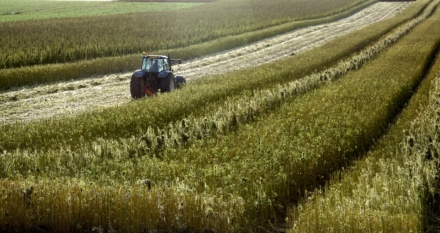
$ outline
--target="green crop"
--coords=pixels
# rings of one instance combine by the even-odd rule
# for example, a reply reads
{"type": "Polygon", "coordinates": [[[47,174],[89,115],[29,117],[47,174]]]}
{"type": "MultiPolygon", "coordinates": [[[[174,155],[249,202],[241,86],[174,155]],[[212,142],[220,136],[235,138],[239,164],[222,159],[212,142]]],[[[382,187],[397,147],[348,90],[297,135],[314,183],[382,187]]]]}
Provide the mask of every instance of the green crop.
{"type": "Polygon", "coordinates": [[[283,0],[279,0],[275,3],[264,1],[234,1],[232,5],[228,0],[223,0],[176,11],[123,14],[95,17],[80,17],[30,21],[6,22],[0,24],[0,31],[3,35],[0,39],[0,48],[3,52],[0,58],[0,68],[10,68],[36,65],[60,63],[104,57],[139,54],[143,51],[149,52],[170,49],[181,48],[225,37],[244,33],[275,26],[295,20],[304,20],[311,16],[320,17],[333,14],[341,10],[358,4],[367,0],[359,0],[354,2],[346,0],[326,0],[327,4],[316,1],[302,1],[294,2],[283,0]],[[266,10],[270,6],[277,6],[272,10],[266,10]],[[297,3],[304,4],[301,8],[297,7],[297,3]]]}
{"type": "Polygon", "coordinates": [[[174,11],[115,15],[95,17],[82,17],[29,21],[9,22],[0,24],[0,47],[3,52],[0,55],[0,88],[5,89],[16,86],[75,79],[96,74],[105,74],[133,70],[139,67],[139,55],[142,51],[164,54],[171,53],[173,57],[188,59],[219,52],[302,27],[333,21],[344,17],[374,2],[374,0],[360,0],[356,1],[340,0],[326,0],[325,4],[320,1],[298,1],[277,0],[277,3],[264,1],[234,1],[232,5],[226,0],[203,4],[196,7],[174,11]],[[165,24],[160,19],[166,14],[165,24]],[[296,6],[301,2],[301,7],[296,6]],[[267,11],[269,7],[274,9],[267,11]]]}
{"type": "MultiPolygon", "coordinates": [[[[284,223],[285,210],[292,204],[296,203],[310,191],[322,184],[336,171],[348,166],[371,147],[386,131],[419,83],[440,43],[440,28],[436,27],[440,10],[428,17],[439,1],[430,2],[424,14],[386,36],[401,33],[402,38],[393,44],[387,44],[373,60],[360,62],[362,66],[340,78],[319,88],[314,88],[301,95],[287,95],[287,88],[295,89],[294,78],[282,78],[272,86],[230,94],[231,110],[224,101],[204,98],[205,110],[196,110],[192,116],[187,118],[179,114],[165,118],[158,128],[141,127],[130,137],[95,137],[74,139],[69,137],[70,130],[54,125],[36,123],[32,126],[45,133],[53,132],[59,138],[39,137],[43,144],[13,147],[0,153],[0,231],[28,231],[37,230],[74,232],[87,230],[128,232],[153,231],[201,231],[248,232],[284,223]],[[173,134],[187,134],[187,141],[172,140],[173,134]],[[209,113],[218,109],[217,122],[213,122],[209,113]],[[222,107],[228,115],[221,117],[222,107]],[[54,146],[41,146],[53,141],[54,146]],[[167,131],[158,135],[150,136],[160,131],[167,131]],[[216,129],[216,134],[205,130],[216,129]],[[156,145],[152,154],[150,145],[156,145]],[[400,29],[413,28],[410,32],[400,29]]],[[[161,114],[179,105],[175,100],[187,90],[196,92],[203,89],[225,91],[208,86],[209,82],[200,81],[197,85],[187,87],[174,93],[131,104],[139,109],[149,105],[152,114],[161,114]],[[154,100],[160,104],[154,108],[154,100]],[[159,107],[168,104],[169,108],[159,107]]],[[[134,116],[122,111],[108,116],[127,115],[125,125],[144,120],[145,115],[134,116]]],[[[337,73],[328,71],[319,76],[319,81],[332,80],[331,76],[337,73]]],[[[96,113],[95,122],[105,121],[110,117],[96,113]]],[[[269,69],[263,66],[254,72],[266,73],[269,69]]],[[[186,107],[192,109],[198,103],[190,101],[186,107]]],[[[78,120],[74,125],[78,128],[85,123],[78,120]]],[[[118,130],[124,130],[121,121],[118,130]]],[[[112,126],[102,130],[107,133],[112,126]]]]}
{"type": "Polygon", "coordinates": [[[8,150],[27,147],[36,148],[57,146],[59,138],[68,138],[67,143],[71,146],[80,145],[80,138],[88,141],[98,137],[116,139],[120,137],[128,138],[133,135],[143,134],[150,127],[156,127],[163,128],[171,122],[178,121],[191,114],[197,117],[206,115],[209,111],[217,109],[228,97],[241,95],[264,88],[268,88],[301,78],[323,67],[330,66],[339,60],[373,42],[401,23],[416,15],[424,6],[424,2],[419,1],[416,5],[401,13],[399,17],[387,20],[354,33],[337,39],[317,49],[309,51],[273,65],[265,65],[258,69],[250,69],[225,75],[202,79],[193,82],[184,89],[171,95],[165,95],[157,99],[142,100],[125,106],[86,113],[80,116],[71,118],[55,119],[29,124],[16,124],[0,126],[2,133],[0,137],[0,148],[8,150]],[[43,130],[47,124],[53,125],[51,130],[43,130]],[[340,49],[340,44],[345,44],[344,48],[340,49]],[[146,103],[149,107],[145,108],[146,103]]]}
{"type": "Polygon", "coordinates": [[[167,11],[193,7],[201,4],[200,3],[192,2],[177,3],[163,2],[157,2],[143,3],[139,2],[131,3],[127,3],[112,1],[60,1],[48,0],[44,1],[28,0],[19,0],[15,1],[5,0],[0,0],[0,4],[2,7],[0,10],[0,22],[6,22],[30,20],[38,20],[47,19],[66,18],[90,16],[96,16],[109,15],[145,12],[150,12],[167,11]]]}
{"type": "Polygon", "coordinates": [[[351,169],[335,173],[324,189],[315,192],[291,212],[290,220],[294,226],[291,232],[317,232],[322,230],[328,232],[394,232],[398,231],[411,232],[425,232],[425,229],[432,229],[427,220],[433,207],[429,205],[433,195],[438,188],[436,183],[438,179],[439,149],[438,136],[438,94],[440,90],[440,58],[436,63],[428,76],[423,82],[395,124],[390,128],[388,133],[379,141],[373,150],[368,153],[354,165],[351,169]]]}

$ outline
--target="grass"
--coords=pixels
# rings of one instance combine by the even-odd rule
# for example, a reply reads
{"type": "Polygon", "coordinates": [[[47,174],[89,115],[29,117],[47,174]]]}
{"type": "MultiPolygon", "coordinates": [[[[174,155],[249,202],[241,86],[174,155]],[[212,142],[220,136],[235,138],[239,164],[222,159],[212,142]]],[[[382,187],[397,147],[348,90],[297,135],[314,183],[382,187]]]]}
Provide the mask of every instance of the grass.
{"type": "Polygon", "coordinates": [[[5,22],[29,20],[36,20],[62,18],[67,18],[91,16],[113,15],[117,14],[138,13],[167,11],[193,7],[202,4],[188,2],[178,3],[148,2],[150,3],[134,2],[128,3],[112,1],[60,1],[46,0],[42,1],[34,0],[0,0],[0,4],[2,7],[0,10],[0,22],[5,22]]]}
{"type": "MultiPolygon", "coordinates": [[[[431,71],[386,135],[378,142],[376,146],[351,167],[342,171],[335,173],[322,190],[318,190],[291,211],[290,221],[294,226],[290,232],[400,232],[426,232],[430,228],[428,221],[430,208],[429,201],[434,193],[438,179],[438,133],[435,129],[438,123],[438,98],[440,74],[440,60],[438,58],[431,71]]],[[[438,24],[438,19],[430,19],[438,24]]]]}
{"type": "Polygon", "coordinates": [[[323,67],[332,65],[337,61],[369,44],[398,25],[419,13],[427,1],[420,1],[409,8],[398,17],[384,21],[343,37],[337,39],[317,49],[309,51],[274,65],[265,65],[258,69],[250,69],[232,74],[238,78],[230,79],[231,74],[198,80],[183,90],[163,98],[142,100],[123,107],[103,110],[99,112],[95,111],[71,118],[56,119],[28,124],[1,125],[0,147],[5,150],[13,150],[19,148],[33,148],[56,147],[58,138],[67,138],[70,146],[80,145],[78,139],[92,140],[98,137],[116,139],[120,137],[127,138],[133,135],[141,135],[150,127],[155,127],[163,128],[171,122],[177,121],[191,114],[197,117],[204,115],[216,107],[218,103],[222,104],[227,97],[239,95],[244,92],[266,88],[301,78],[323,67]],[[48,124],[52,125],[52,129],[47,131],[40,130],[48,124]],[[146,103],[150,107],[147,109],[143,108],[146,103]],[[344,43],[345,47],[341,50],[340,45],[344,43]],[[212,106],[206,104],[212,102],[212,106]]]}
{"type": "MultiPolygon", "coordinates": [[[[25,230],[39,228],[54,231],[70,231],[100,228],[107,231],[116,229],[121,232],[164,230],[197,232],[207,230],[229,232],[250,231],[282,222],[287,206],[301,198],[305,192],[321,184],[335,171],[347,166],[355,158],[370,148],[391,123],[401,107],[408,101],[440,42],[437,19],[440,10],[436,14],[415,28],[398,42],[361,68],[328,85],[287,100],[267,113],[256,117],[253,123],[240,125],[236,120],[234,133],[220,134],[162,150],[150,156],[146,156],[149,142],[148,133],[123,139],[96,139],[92,141],[82,140],[76,149],[69,146],[67,136],[64,143],[48,151],[40,148],[6,151],[1,154],[3,177],[0,188],[5,205],[0,211],[0,229],[6,231],[10,229],[25,230]],[[97,210],[98,215],[91,214],[90,208],[97,210]]],[[[171,101],[173,94],[161,96],[157,101],[171,101]]],[[[155,138],[157,143],[163,143],[167,137],[163,135],[155,138]]],[[[181,125],[184,130],[192,124],[181,119],[181,125]]],[[[53,128],[41,125],[41,131],[49,131],[53,128]]],[[[166,109],[150,109],[160,112],[166,109]]]]}
{"type": "Polygon", "coordinates": [[[184,9],[168,14],[171,24],[165,27],[157,19],[165,13],[135,14],[126,14],[114,16],[84,17],[52,20],[12,22],[0,24],[0,30],[5,36],[0,38],[0,46],[5,47],[0,59],[0,84],[3,90],[15,86],[75,79],[98,74],[106,74],[114,72],[131,71],[137,68],[139,54],[143,51],[164,54],[170,53],[182,59],[188,59],[214,53],[246,44],[298,28],[332,21],[347,16],[375,1],[360,0],[355,2],[344,0],[329,0],[324,4],[308,1],[298,7],[296,2],[281,0],[277,3],[264,1],[252,2],[242,1],[235,3],[233,10],[227,0],[202,5],[189,9],[184,9]],[[271,12],[265,9],[276,6],[271,12]],[[222,12],[228,12],[228,17],[224,17],[222,12]],[[142,22],[150,22],[147,26],[142,22]],[[187,25],[199,25],[194,27],[187,25]]]}

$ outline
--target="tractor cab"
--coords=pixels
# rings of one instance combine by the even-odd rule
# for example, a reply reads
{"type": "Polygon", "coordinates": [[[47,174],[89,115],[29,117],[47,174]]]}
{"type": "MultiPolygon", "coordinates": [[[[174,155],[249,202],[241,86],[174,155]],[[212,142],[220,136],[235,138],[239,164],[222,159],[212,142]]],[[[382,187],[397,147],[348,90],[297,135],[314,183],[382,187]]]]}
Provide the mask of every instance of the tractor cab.
{"type": "Polygon", "coordinates": [[[141,70],[148,72],[155,73],[159,73],[163,71],[165,72],[170,71],[171,71],[171,68],[168,61],[168,58],[164,56],[143,56],[142,65],[141,70]]]}
{"type": "Polygon", "coordinates": [[[180,64],[182,60],[178,59],[170,59],[169,56],[159,55],[148,55],[145,53],[143,53],[142,60],[141,69],[135,71],[132,76],[130,84],[130,91],[133,98],[141,98],[145,96],[145,95],[152,96],[159,92],[170,92],[179,87],[184,83],[187,83],[184,77],[180,75],[174,77],[173,71],[171,67],[171,63],[175,63],[180,64]]]}

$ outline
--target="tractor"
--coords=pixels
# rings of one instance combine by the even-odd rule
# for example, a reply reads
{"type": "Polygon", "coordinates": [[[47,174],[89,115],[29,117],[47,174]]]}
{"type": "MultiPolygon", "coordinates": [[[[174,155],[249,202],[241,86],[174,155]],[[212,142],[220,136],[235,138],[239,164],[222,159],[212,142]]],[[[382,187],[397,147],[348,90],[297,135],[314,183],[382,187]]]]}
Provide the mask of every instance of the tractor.
{"type": "Polygon", "coordinates": [[[144,51],[142,58],[142,64],[141,69],[135,71],[132,76],[130,84],[130,90],[132,98],[136,99],[141,98],[146,96],[153,96],[160,92],[162,93],[167,92],[172,92],[176,88],[181,87],[186,81],[183,75],[175,76],[171,67],[172,63],[175,64],[181,64],[181,59],[170,59],[170,56],[158,55],[147,55],[144,51]]]}

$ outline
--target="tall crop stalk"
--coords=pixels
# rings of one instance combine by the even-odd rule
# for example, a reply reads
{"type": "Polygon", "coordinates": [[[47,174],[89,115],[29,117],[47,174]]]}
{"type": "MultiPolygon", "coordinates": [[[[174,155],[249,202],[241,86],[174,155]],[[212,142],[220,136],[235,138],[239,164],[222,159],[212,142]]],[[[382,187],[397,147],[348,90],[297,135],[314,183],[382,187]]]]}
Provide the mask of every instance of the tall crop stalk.
{"type": "MultiPolygon", "coordinates": [[[[394,45],[358,70],[328,85],[287,101],[269,114],[256,117],[255,122],[242,126],[235,120],[237,132],[194,142],[175,148],[165,148],[155,156],[145,156],[144,145],[149,143],[143,138],[133,137],[120,144],[117,140],[99,139],[85,143],[74,150],[66,146],[38,153],[42,150],[20,150],[1,153],[1,174],[4,178],[0,188],[5,195],[0,196],[8,205],[0,211],[0,229],[9,230],[8,226],[15,226],[25,230],[35,226],[62,231],[74,231],[75,227],[82,229],[96,228],[106,230],[118,228],[120,232],[161,230],[182,231],[251,231],[285,221],[282,217],[288,205],[299,200],[306,192],[323,183],[333,172],[349,165],[352,160],[369,148],[389,124],[398,110],[410,96],[440,39],[436,20],[440,11],[417,27],[394,45]],[[95,215],[85,211],[90,209],[98,210],[95,215]],[[401,67],[394,70],[388,67],[401,67]]],[[[156,138],[156,143],[163,143],[165,136],[156,138]]],[[[189,122],[183,121],[181,127],[189,126],[189,122]]]]}
{"type": "MultiPolygon", "coordinates": [[[[138,22],[127,29],[121,29],[130,24],[125,23],[113,27],[125,31],[136,29],[142,31],[137,33],[114,33],[107,28],[108,23],[99,20],[93,21],[107,33],[112,35],[102,37],[103,33],[95,32],[95,28],[87,30],[83,29],[89,22],[72,23],[68,20],[64,19],[54,26],[50,22],[48,27],[58,27],[67,28],[65,24],[79,25],[75,34],[81,42],[75,49],[80,50],[76,52],[71,49],[65,49],[64,41],[72,38],[65,39],[57,45],[48,46],[52,48],[59,47],[54,54],[44,55],[45,59],[33,58],[34,64],[44,64],[48,62],[53,65],[25,66],[21,60],[30,57],[25,55],[27,51],[19,53],[10,52],[7,61],[13,64],[12,56],[17,58],[15,69],[0,69],[0,88],[5,89],[25,85],[69,80],[87,77],[92,75],[124,72],[138,68],[138,55],[133,55],[133,53],[139,54],[142,50],[162,54],[170,54],[185,60],[210,54],[240,46],[263,39],[300,28],[334,21],[345,17],[373,3],[375,0],[361,0],[347,5],[332,12],[312,17],[317,19],[302,21],[298,17],[292,21],[280,18],[279,10],[274,10],[277,14],[270,16],[276,18],[270,25],[256,27],[255,18],[241,23],[230,18],[236,17],[243,21],[247,18],[235,11],[226,10],[222,12],[231,12],[228,17],[216,17],[209,11],[221,12],[217,7],[213,6],[201,11],[205,15],[201,18],[208,18],[213,17],[216,24],[222,23],[216,19],[220,18],[228,23],[235,22],[229,32],[223,31],[220,35],[208,36],[213,38],[200,41],[192,41],[194,35],[200,35],[219,30],[209,30],[205,28],[212,24],[203,21],[203,26],[187,28],[187,25],[194,25],[193,22],[182,22],[192,20],[198,21],[195,24],[201,24],[199,18],[194,19],[193,11],[188,11],[191,17],[181,16],[186,20],[169,20],[174,23],[181,22],[181,26],[175,25],[166,27],[154,25],[148,25],[154,28],[148,31],[166,30],[166,32],[148,34],[151,41],[145,41],[145,25],[137,25],[152,19],[142,19],[127,15],[125,20],[138,22]],[[92,36],[96,44],[81,45],[83,38],[92,36]],[[125,53],[122,54],[118,52],[120,45],[126,44],[133,44],[144,43],[124,49],[125,53]],[[115,35],[122,36],[123,41],[116,43],[115,35]],[[158,46],[156,41],[164,42],[169,43],[164,46],[158,46]],[[141,38],[131,38],[130,43],[127,42],[127,36],[136,36],[141,38]],[[249,22],[253,24],[251,28],[247,27],[241,28],[249,22]],[[61,63],[64,61],[78,61],[70,63],[61,63]],[[55,61],[45,61],[46,57],[55,61]],[[164,34],[172,38],[163,38],[164,34]],[[86,36],[78,35],[87,32],[86,36]],[[239,32],[232,32],[235,28],[239,32]],[[112,41],[99,41],[107,39],[112,41]],[[74,59],[75,55],[80,58],[74,59]],[[181,33],[186,35],[175,35],[181,33]]],[[[251,4],[252,8],[266,12],[266,7],[259,5],[268,3],[282,10],[289,9],[285,5],[262,1],[257,3],[244,1],[238,8],[244,8],[239,12],[253,12],[248,10],[251,4]]],[[[119,19],[113,19],[110,21],[116,24],[121,23],[119,19]]],[[[291,5],[293,3],[282,0],[283,4],[291,5]]],[[[232,4],[222,3],[221,5],[226,8],[232,4]]],[[[264,18],[262,13],[252,15],[264,18]]],[[[261,21],[267,23],[272,20],[265,19],[261,21]]],[[[325,7],[321,2],[318,7],[325,7]]],[[[288,11],[290,18],[293,11],[288,11]]],[[[44,39],[44,43],[52,40],[44,39]]],[[[21,45],[29,50],[29,46],[21,45]]],[[[216,28],[223,28],[223,26],[216,26],[216,28]]],[[[331,10],[336,4],[330,6],[331,10]]],[[[72,34],[71,30],[65,32],[72,34]]],[[[27,23],[23,27],[28,28],[27,23]]],[[[88,18],[78,20],[88,20],[88,18]]],[[[25,23],[15,23],[20,25],[25,23]]],[[[27,31],[23,29],[17,31],[27,31]]]]}
{"type": "Polygon", "coordinates": [[[425,5],[429,1],[418,1],[414,6],[403,13],[397,18],[381,22],[382,27],[374,25],[329,43],[318,49],[310,51],[274,65],[265,65],[258,69],[248,70],[213,78],[208,78],[196,81],[183,90],[172,95],[162,96],[160,102],[156,99],[142,101],[118,108],[91,112],[78,117],[44,121],[27,125],[19,124],[0,126],[2,133],[0,137],[0,147],[7,150],[30,147],[34,148],[51,147],[58,145],[58,138],[69,138],[69,146],[73,147],[80,144],[79,138],[83,138],[88,141],[98,137],[107,138],[116,138],[142,134],[150,127],[156,127],[163,128],[171,122],[181,119],[186,115],[193,114],[197,116],[203,116],[212,109],[216,109],[216,102],[223,100],[230,96],[240,95],[250,90],[256,90],[273,86],[301,78],[317,69],[334,64],[338,60],[360,49],[401,23],[416,15],[425,5]],[[53,125],[52,130],[42,131],[48,124],[53,125]],[[214,103],[214,108],[208,108],[206,103],[214,103]],[[340,51],[340,43],[347,45],[340,51]],[[148,108],[143,107],[146,101],[148,108]],[[231,80],[231,75],[237,77],[231,80]],[[8,136],[14,134],[14,139],[8,136]]]}
{"type": "Polygon", "coordinates": [[[152,51],[181,48],[233,35],[237,35],[278,25],[296,20],[313,19],[332,16],[371,0],[358,0],[354,1],[342,0],[330,0],[324,4],[316,0],[303,2],[299,8],[295,2],[284,0],[275,0],[271,2],[258,0],[248,1],[234,1],[232,5],[229,0],[221,0],[206,4],[202,4],[189,9],[182,9],[174,11],[124,14],[93,17],[64,18],[33,21],[5,22],[0,24],[0,32],[4,35],[0,39],[0,48],[4,51],[8,51],[8,56],[0,55],[0,68],[9,68],[46,64],[63,63],[93,58],[126,55],[138,53],[145,49],[152,51]],[[162,15],[167,15],[169,21],[158,20],[162,15]],[[266,10],[269,6],[273,10],[266,10]]]}
{"type": "Polygon", "coordinates": [[[438,110],[438,94],[440,90],[440,59],[436,61],[435,67],[416,93],[395,124],[384,138],[379,141],[377,146],[349,170],[336,173],[322,191],[317,191],[292,211],[291,220],[294,226],[291,232],[316,232],[320,231],[333,232],[363,232],[367,231],[380,232],[394,232],[398,231],[413,232],[424,232],[429,229],[427,219],[431,207],[428,202],[436,187],[438,179],[439,150],[440,146],[438,142],[439,134],[436,129],[439,123],[438,110]]]}

